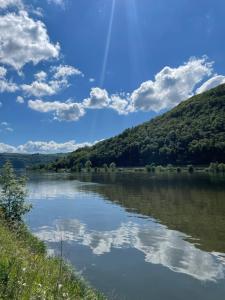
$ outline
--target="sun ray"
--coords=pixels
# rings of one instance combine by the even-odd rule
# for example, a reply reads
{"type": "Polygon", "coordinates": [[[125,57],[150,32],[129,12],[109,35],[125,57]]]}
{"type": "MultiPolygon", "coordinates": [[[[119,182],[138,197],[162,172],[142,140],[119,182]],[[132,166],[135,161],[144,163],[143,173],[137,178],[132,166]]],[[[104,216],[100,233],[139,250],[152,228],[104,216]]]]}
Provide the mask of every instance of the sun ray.
{"type": "Polygon", "coordinates": [[[116,0],[112,0],[112,4],[110,17],[108,30],[106,42],[105,51],[104,55],[102,68],[100,80],[100,86],[101,88],[104,84],[106,72],[106,70],[108,59],[110,47],[112,32],[114,17],[115,12],[115,8],[116,0]]]}

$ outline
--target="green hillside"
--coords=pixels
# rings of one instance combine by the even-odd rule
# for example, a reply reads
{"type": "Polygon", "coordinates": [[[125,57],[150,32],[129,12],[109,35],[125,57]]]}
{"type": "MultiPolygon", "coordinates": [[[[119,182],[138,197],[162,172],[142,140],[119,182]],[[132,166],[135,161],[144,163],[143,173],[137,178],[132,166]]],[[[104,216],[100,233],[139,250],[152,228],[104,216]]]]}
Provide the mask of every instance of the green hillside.
{"type": "Polygon", "coordinates": [[[0,168],[4,165],[7,160],[11,161],[12,165],[13,163],[14,168],[22,168],[31,167],[37,165],[44,164],[48,164],[56,160],[60,155],[53,154],[49,155],[41,154],[17,154],[11,153],[13,154],[7,153],[0,153],[0,168]]]}
{"type": "Polygon", "coordinates": [[[109,164],[114,161],[118,166],[142,166],[153,163],[158,164],[207,164],[213,161],[225,162],[225,84],[211,90],[182,102],[176,107],[170,111],[137,127],[125,130],[122,134],[99,143],[89,148],[79,149],[53,165],[54,168],[71,168],[80,163],[84,164],[87,160],[91,160],[93,166],[101,166],[105,163],[109,164]]]}

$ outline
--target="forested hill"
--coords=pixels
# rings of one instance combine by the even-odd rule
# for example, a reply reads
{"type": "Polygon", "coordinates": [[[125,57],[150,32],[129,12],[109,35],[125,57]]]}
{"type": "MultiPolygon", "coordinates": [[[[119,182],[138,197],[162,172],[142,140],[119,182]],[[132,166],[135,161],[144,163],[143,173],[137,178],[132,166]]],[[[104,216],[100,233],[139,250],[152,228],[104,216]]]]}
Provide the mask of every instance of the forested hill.
{"type": "Polygon", "coordinates": [[[14,168],[21,168],[32,167],[36,165],[44,164],[48,164],[56,160],[60,155],[56,154],[48,154],[50,155],[44,154],[21,154],[11,153],[13,154],[7,153],[0,153],[0,169],[6,161],[11,161],[12,165],[13,163],[14,168]]]}
{"type": "Polygon", "coordinates": [[[101,166],[105,163],[109,164],[114,161],[118,166],[142,166],[153,163],[162,165],[169,164],[207,164],[213,161],[225,162],[225,84],[204,93],[193,97],[181,103],[176,107],[170,111],[137,127],[125,130],[122,134],[99,143],[89,148],[80,149],[67,156],[68,157],[53,165],[53,167],[60,168],[72,168],[81,162],[84,164],[87,160],[91,160],[93,166],[101,166]]]}

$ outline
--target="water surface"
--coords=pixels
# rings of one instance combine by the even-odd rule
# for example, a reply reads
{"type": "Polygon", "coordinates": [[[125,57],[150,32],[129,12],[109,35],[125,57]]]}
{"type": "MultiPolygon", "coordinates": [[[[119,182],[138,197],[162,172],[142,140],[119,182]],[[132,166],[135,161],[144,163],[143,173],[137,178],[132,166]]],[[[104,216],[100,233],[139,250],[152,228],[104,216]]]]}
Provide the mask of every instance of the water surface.
{"type": "Polygon", "coordinates": [[[56,255],[60,253],[61,239],[63,243],[63,256],[71,262],[82,275],[95,287],[103,292],[111,299],[134,299],[173,300],[177,299],[220,300],[224,299],[225,289],[225,178],[206,174],[181,175],[112,174],[60,175],[44,174],[32,176],[29,183],[29,196],[34,208],[27,218],[27,222],[35,234],[47,243],[50,252],[56,255]]]}

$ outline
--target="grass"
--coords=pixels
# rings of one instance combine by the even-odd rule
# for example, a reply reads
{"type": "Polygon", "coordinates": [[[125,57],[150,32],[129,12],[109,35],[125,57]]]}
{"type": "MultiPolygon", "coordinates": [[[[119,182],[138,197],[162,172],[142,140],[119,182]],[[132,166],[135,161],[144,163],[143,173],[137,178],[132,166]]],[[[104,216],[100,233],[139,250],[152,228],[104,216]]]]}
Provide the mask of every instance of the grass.
{"type": "Polygon", "coordinates": [[[78,276],[77,277],[71,267],[61,260],[57,258],[47,257],[44,244],[36,238],[24,227],[16,232],[11,230],[0,220],[0,299],[2,300],[6,299],[31,300],[42,299],[51,300],[76,299],[95,300],[106,299],[102,295],[96,292],[91,288],[78,276]]]}

